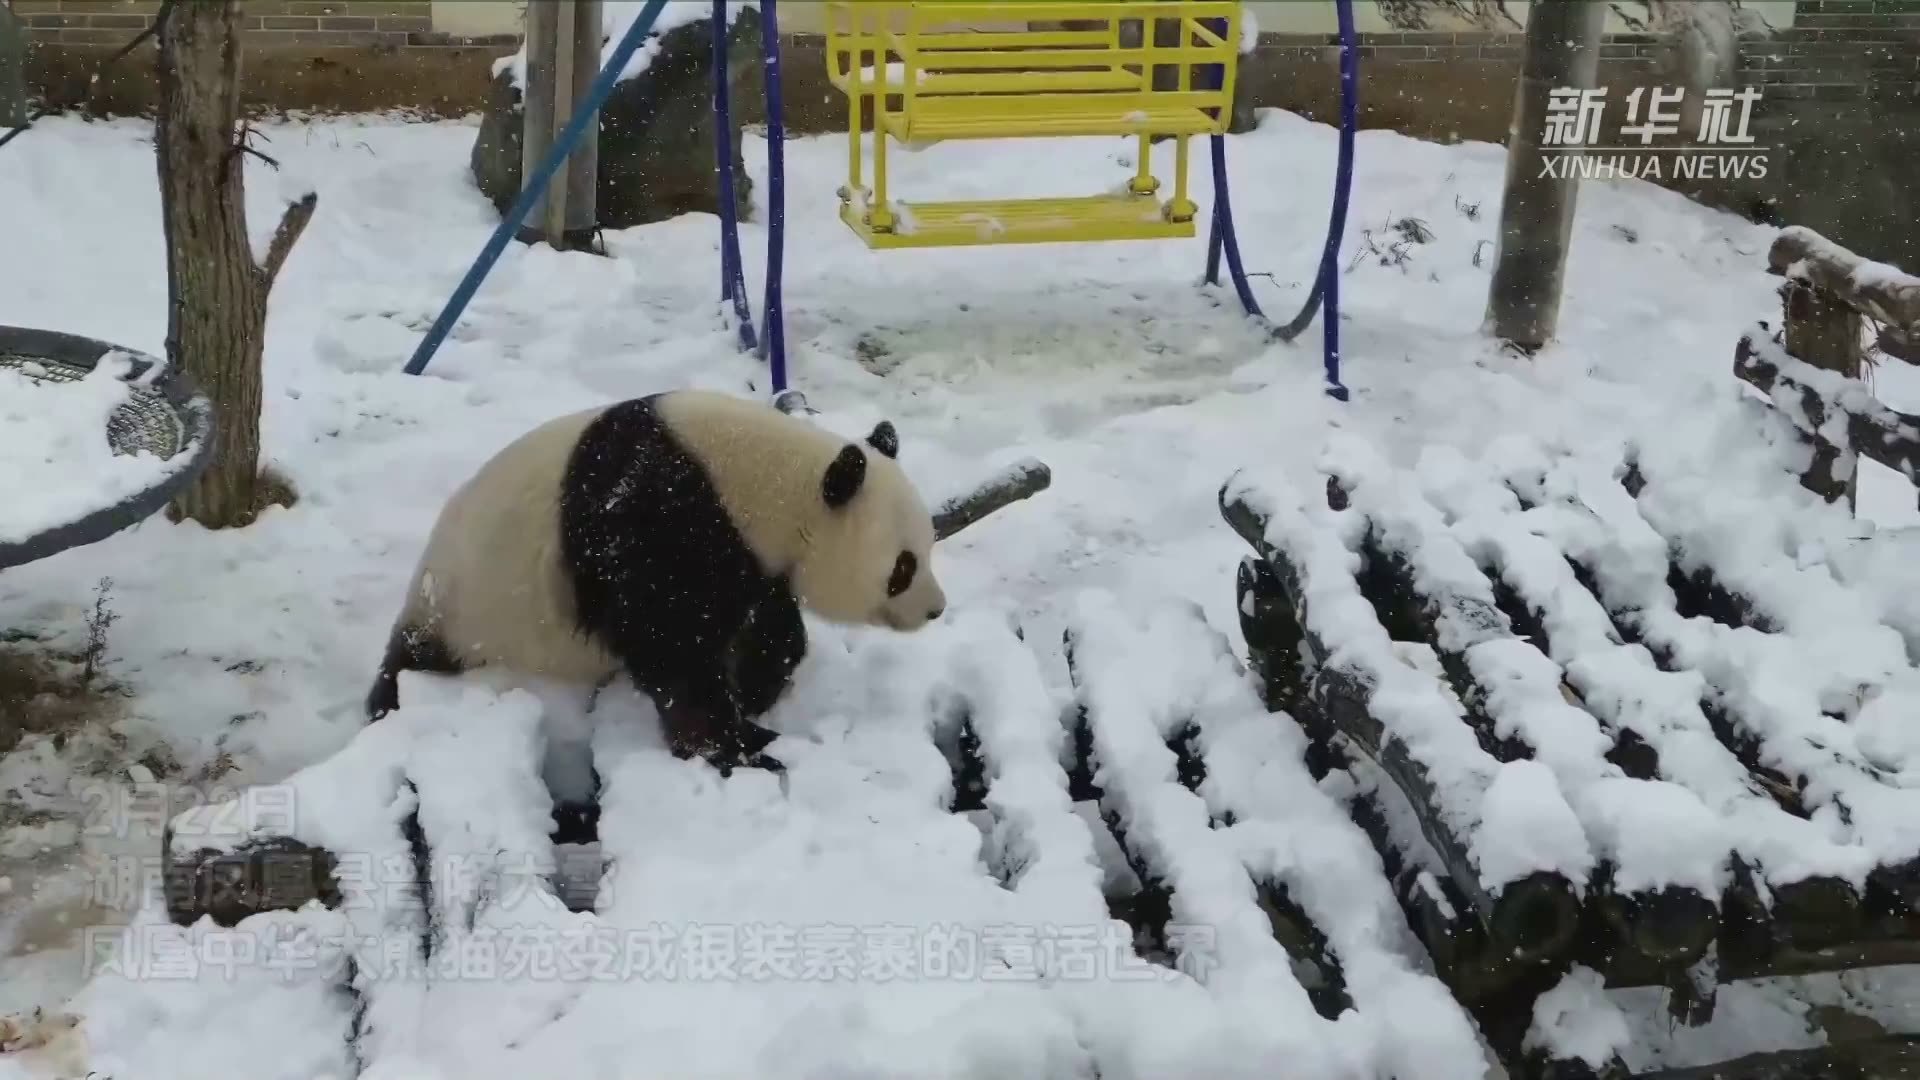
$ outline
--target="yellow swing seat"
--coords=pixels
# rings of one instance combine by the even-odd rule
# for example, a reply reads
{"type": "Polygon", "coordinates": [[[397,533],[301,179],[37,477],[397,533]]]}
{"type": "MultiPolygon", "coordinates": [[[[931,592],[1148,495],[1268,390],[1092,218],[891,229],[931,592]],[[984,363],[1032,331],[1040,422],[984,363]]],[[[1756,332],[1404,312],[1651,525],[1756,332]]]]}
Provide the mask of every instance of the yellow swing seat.
{"type": "Polygon", "coordinates": [[[1057,0],[1050,2],[955,0],[836,0],[827,6],[829,77],[849,103],[849,175],[841,191],[841,218],[874,249],[1193,237],[1198,209],[1188,195],[1189,139],[1224,132],[1231,117],[1241,15],[1238,0],[1057,0]],[[1123,192],[1075,197],[904,203],[890,198],[887,173],[889,139],[910,146],[948,140],[1067,137],[1128,135],[1139,139],[1138,168],[1123,192]],[[1162,203],[1151,166],[1150,141],[1161,136],[1175,139],[1173,193],[1162,203]],[[1220,64],[1225,74],[1217,89],[1194,90],[1194,67],[1220,64]],[[870,115],[875,133],[871,185],[867,182],[860,133],[870,115]],[[1176,67],[1175,88],[1156,88],[1155,70],[1176,67]],[[1177,24],[1179,45],[1155,45],[1167,23],[1177,24]],[[1123,26],[1137,21],[1141,45],[1123,45],[1123,26]],[[1075,29],[1031,29],[1039,21],[1066,23],[1075,29]],[[979,29],[974,23],[1004,24],[1010,28],[979,29]],[[1208,24],[1224,20],[1224,34],[1208,24]]]}

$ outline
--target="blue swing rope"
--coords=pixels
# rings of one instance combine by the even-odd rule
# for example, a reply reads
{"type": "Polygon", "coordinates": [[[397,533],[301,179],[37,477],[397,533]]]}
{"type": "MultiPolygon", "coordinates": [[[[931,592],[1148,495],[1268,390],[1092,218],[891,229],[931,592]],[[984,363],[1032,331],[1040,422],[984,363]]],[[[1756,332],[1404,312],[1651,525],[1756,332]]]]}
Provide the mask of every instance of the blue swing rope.
{"type": "MultiPolygon", "coordinates": [[[[784,408],[806,408],[803,397],[788,389],[781,290],[785,215],[784,133],[776,0],[760,0],[767,109],[769,223],[764,307],[765,335],[755,336],[745,287],[736,208],[727,68],[728,36],[724,0],[713,0],[713,50],[716,165],[721,225],[721,301],[734,307],[742,349],[751,349],[768,362],[774,400],[784,408]]],[[[621,71],[655,24],[667,0],[647,0],[539,167],[535,170],[407,363],[406,373],[420,375],[451,329],[614,88],[621,71]]],[[[1341,41],[1342,122],[1331,222],[1315,282],[1305,306],[1290,324],[1272,329],[1278,339],[1290,341],[1305,328],[1325,301],[1324,340],[1326,393],[1339,400],[1348,400],[1348,390],[1340,381],[1337,254],[1344,229],[1350,191],[1357,108],[1357,52],[1351,0],[1335,0],[1341,41]]],[[[1223,253],[1239,299],[1249,314],[1265,321],[1245,274],[1233,226],[1223,135],[1210,138],[1215,200],[1210,229],[1205,281],[1216,285],[1223,253]]]]}
{"type": "MultiPolygon", "coordinates": [[[[1335,187],[1328,232],[1310,295],[1292,321],[1282,326],[1270,326],[1274,337],[1289,342],[1306,329],[1324,303],[1323,340],[1325,392],[1336,400],[1349,401],[1349,389],[1341,382],[1338,301],[1339,288],[1338,253],[1344,233],[1352,179],[1353,152],[1357,122],[1357,46],[1351,0],[1335,0],[1342,54],[1340,62],[1342,105],[1335,187]]],[[[1222,253],[1240,302],[1250,316],[1266,321],[1248,283],[1237,242],[1231,211],[1224,135],[1213,135],[1209,141],[1215,194],[1205,274],[1206,283],[1217,286],[1222,253]]],[[[1214,23],[1216,33],[1225,34],[1225,20],[1214,23]]],[[[1224,80],[1224,68],[1218,68],[1214,77],[1224,80]]]]}
{"type": "MultiPolygon", "coordinates": [[[[755,349],[770,365],[774,394],[804,408],[804,400],[787,394],[781,291],[784,227],[784,156],[775,0],[762,0],[769,121],[769,222],[765,333],[756,340],[740,252],[730,120],[731,105],[727,76],[728,39],[725,0],[713,0],[713,55],[717,169],[721,226],[721,300],[733,304],[742,349],[755,349]]],[[[621,71],[654,26],[667,0],[647,0],[550,150],[523,188],[407,363],[404,371],[415,376],[423,371],[552,180],[612,92],[621,71]]]]}
{"type": "Polygon", "coordinates": [[[751,313],[746,293],[735,209],[737,196],[732,157],[729,81],[727,77],[729,35],[726,31],[725,0],[713,0],[711,64],[715,73],[713,84],[716,166],[719,189],[719,212],[721,223],[721,301],[732,303],[742,350],[756,347],[751,313]]]}
{"type": "Polygon", "coordinates": [[[731,302],[740,326],[741,348],[751,350],[768,363],[774,403],[785,410],[805,409],[804,397],[788,388],[781,289],[783,272],[785,207],[784,134],[776,0],[760,0],[767,118],[769,215],[762,333],[755,337],[741,269],[729,94],[724,0],[713,0],[714,46],[713,51],[715,131],[722,239],[722,302],[731,302]]]}

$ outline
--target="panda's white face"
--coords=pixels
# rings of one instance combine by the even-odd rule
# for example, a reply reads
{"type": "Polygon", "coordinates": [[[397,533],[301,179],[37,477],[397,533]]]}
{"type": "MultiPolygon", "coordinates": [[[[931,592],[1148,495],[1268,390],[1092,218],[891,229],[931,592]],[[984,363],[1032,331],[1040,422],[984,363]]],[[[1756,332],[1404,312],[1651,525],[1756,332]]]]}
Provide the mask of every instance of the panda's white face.
{"type": "Polygon", "coordinates": [[[793,587],[804,605],[824,618],[840,623],[882,626],[904,632],[916,631],[943,613],[947,602],[930,560],[935,537],[931,515],[894,457],[899,443],[891,425],[884,422],[860,445],[849,444],[823,476],[821,512],[809,526],[801,554],[792,570],[793,587]]]}

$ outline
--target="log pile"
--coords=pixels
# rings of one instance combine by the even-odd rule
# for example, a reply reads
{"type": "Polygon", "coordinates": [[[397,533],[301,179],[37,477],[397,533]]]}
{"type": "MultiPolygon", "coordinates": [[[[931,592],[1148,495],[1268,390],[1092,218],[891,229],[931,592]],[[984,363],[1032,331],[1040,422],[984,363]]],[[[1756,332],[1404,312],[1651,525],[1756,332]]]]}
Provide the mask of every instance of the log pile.
{"type": "MultiPolygon", "coordinates": [[[[1769,636],[1790,655],[1794,633],[1814,632],[1779,615],[1761,566],[1720,567],[1698,554],[1679,565],[1672,551],[1717,551],[1699,531],[1685,532],[1668,504],[1641,498],[1650,483],[1633,461],[1610,472],[1567,459],[1538,469],[1395,470],[1348,444],[1324,458],[1325,496],[1301,497],[1281,476],[1262,483],[1238,473],[1220,489],[1221,515],[1254,552],[1237,567],[1236,600],[1249,657],[1270,710],[1291,714],[1308,738],[1315,773],[1344,769],[1381,778],[1351,809],[1375,847],[1404,915],[1457,999],[1469,1008],[1513,1076],[1624,1076],[1621,1062],[1573,1060],[1528,1026],[1537,1000],[1574,972],[1595,971],[1607,987],[1665,986],[1676,1018],[1693,1025],[1712,1017],[1716,986],[1739,980],[1911,962],[1920,954],[1920,921],[1910,916],[1916,864],[1892,832],[1892,814],[1919,810],[1883,771],[1843,753],[1809,753],[1802,740],[1823,721],[1769,712],[1714,636],[1686,638],[1695,618],[1769,636]],[[1548,763],[1596,851],[1585,882],[1557,878],[1546,866],[1491,890],[1459,784],[1435,781],[1459,767],[1445,754],[1548,763]],[[1623,785],[1689,814],[1710,840],[1661,850],[1610,835],[1596,795],[1623,785]],[[1405,700],[1423,679],[1453,704],[1462,735],[1445,744],[1410,721],[1405,700]],[[1854,836],[1839,844],[1809,826],[1822,801],[1850,813],[1854,836]],[[1418,837],[1390,826],[1396,816],[1418,821],[1418,837]]],[[[1868,1051],[1755,1056],[1678,1076],[1742,1078],[1857,1075],[1838,1065],[1848,1052],[1903,1063],[1910,1049],[1890,1044],[1868,1051]]],[[[1908,676],[1904,663],[1865,693],[1897,692],[1908,676]]]]}

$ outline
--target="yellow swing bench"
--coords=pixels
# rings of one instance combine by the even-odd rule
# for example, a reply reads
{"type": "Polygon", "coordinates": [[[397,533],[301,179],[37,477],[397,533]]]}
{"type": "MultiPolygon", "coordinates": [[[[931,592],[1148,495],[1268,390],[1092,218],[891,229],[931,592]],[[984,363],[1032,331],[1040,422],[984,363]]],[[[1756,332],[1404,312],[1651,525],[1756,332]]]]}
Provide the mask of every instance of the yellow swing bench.
{"type": "Polygon", "coordinates": [[[1194,136],[1224,134],[1231,119],[1242,14],[1238,0],[1073,0],[1069,2],[950,0],[837,0],[827,3],[829,78],[849,100],[849,174],[840,194],[842,219],[874,249],[1193,237],[1198,209],[1188,193],[1189,142],[1194,136]],[[1137,136],[1137,172],[1121,192],[1080,197],[900,203],[888,191],[888,140],[914,145],[953,139],[1047,138],[1070,136],[1137,136]],[[1176,140],[1172,197],[1161,202],[1149,144],[1159,136],[1176,140]],[[868,114],[874,131],[871,185],[865,178],[861,132],[868,114]],[[1219,64],[1219,87],[1195,89],[1195,67],[1219,64]],[[1158,90],[1154,71],[1176,66],[1175,87],[1158,90]],[[1168,22],[1177,22],[1179,45],[1155,45],[1168,22]],[[1139,23],[1138,46],[1123,45],[1123,25],[1139,23]],[[1009,23],[1017,29],[975,29],[975,23],[1009,23]],[[1033,22],[1065,24],[1075,29],[1032,29],[1033,22]]]}

